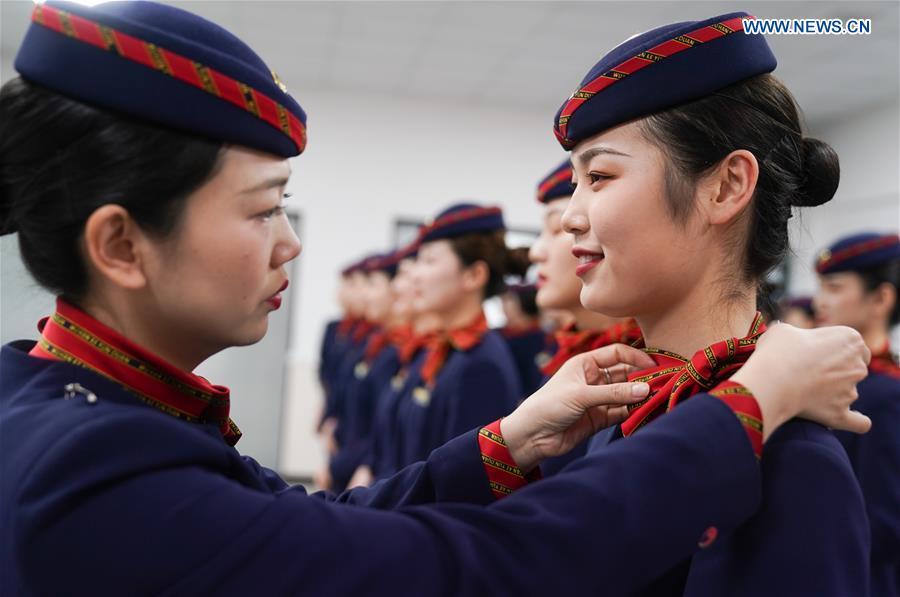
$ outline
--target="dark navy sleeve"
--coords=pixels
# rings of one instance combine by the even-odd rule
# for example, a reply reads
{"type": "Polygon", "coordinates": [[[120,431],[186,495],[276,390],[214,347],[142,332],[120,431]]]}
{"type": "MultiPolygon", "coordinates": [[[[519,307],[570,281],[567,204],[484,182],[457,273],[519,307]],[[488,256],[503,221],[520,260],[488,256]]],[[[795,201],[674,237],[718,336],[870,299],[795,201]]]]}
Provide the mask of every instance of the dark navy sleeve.
{"type": "Polygon", "coordinates": [[[840,433],[839,437],[847,448],[864,496],[872,534],[872,595],[900,595],[900,386],[895,379],[874,375],[859,386],[860,400],[853,406],[873,420],[872,428],[866,435],[849,437],[850,433],[840,433]]]}
{"type": "Polygon", "coordinates": [[[744,432],[733,413],[719,400],[696,398],[633,438],[583,459],[550,480],[539,481],[487,506],[455,503],[405,506],[416,482],[437,496],[454,494],[436,489],[454,476],[469,484],[476,471],[484,478],[473,433],[437,450],[427,462],[369,489],[354,490],[334,500],[314,499],[295,487],[275,494],[236,482],[242,471],[224,467],[217,457],[178,459],[187,445],[161,459],[149,446],[167,439],[155,430],[118,421],[117,444],[99,430],[73,434],[79,441],[60,440],[21,489],[15,553],[23,594],[164,594],[421,595],[481,595],[620,594],[633,589],[640,580],[659,574],[696,551],[699,536],[712,524],[727,532],[752,514],[760,502],[760,470],[744,432]]]}
{"type": "Polygon", "coordinates": [[[719,528],[719,541],[693,559],[685,595],[721,595],[754,597],[760,595],[814,595],[822,597],[869,594],[869,529],[861,493],[843,449],[830,432],[817,424],[795,419],[777,430],[765,446],[761,463],[763,479],[763,501],[759,513],[730,536],[724,537],[719,528]]]}

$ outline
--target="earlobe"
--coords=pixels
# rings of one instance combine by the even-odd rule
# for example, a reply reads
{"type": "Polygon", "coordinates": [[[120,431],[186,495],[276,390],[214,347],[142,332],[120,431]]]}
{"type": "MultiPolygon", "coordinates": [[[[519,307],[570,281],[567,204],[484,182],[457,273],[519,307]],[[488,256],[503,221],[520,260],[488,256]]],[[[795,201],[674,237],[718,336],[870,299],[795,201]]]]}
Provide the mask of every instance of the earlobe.
{"type": "Polygon", "coordinates": [[[141,252],[138,248],[143,239],[141,231],[125,208],[114,204],[107,204],[99,208],[92,213],[85,224],[83,239],[86,259],[90,269],[114,284],[127,289],[137,289],[146,285],[146,279],[141,252]]]}

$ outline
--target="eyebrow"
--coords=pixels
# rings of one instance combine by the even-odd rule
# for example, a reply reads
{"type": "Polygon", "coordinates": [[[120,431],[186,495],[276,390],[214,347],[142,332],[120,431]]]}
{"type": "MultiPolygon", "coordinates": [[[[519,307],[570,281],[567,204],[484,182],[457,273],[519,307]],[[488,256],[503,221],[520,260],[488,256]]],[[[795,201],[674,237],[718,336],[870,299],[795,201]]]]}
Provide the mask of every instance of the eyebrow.
{"type": "Polygon", "coordinates": [[[586,150],[577,156],[577,159],[584,168],[595,157],[599,155],[613,155],[625,157],[633,157],[628,154],[619,151],[609,147],[603,146],[596,146],[598,147],[593,147],[586,150]]]}
{"type": "Polygon", "coordinates": [[[248,194],[268,190],[274,188],[281,188],[287,185],[288,181],[288,177],[280,177],[266,180],[249,188],[240,191],[241,194],[248,194]]]}

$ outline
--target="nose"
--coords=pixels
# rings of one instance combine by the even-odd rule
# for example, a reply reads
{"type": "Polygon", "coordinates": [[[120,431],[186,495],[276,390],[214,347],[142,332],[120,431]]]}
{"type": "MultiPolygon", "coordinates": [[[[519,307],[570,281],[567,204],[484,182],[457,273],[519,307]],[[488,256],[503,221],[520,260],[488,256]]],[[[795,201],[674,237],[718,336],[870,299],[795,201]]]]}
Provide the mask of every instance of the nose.
{"type": "Polygon", "coordinates": [[[539,236],[532,245],[529,250],[528,255],[529,260],[533,263],[540,263],[546,260],[546,232],[543,230],[539,236]]]}
{"type": "Polygon", "coordinates": [[[279,267],[299,256],[302,250],[302,245],[298,237],[291,226],[287,218],[281,218],[282,228],[280,232],[279,239],[276,243],[272,255],[272,267],[275,268],[279,267]]]}
{"type": "Polygon", "coordinates": [[[577,238],[587,233],[590,227],[586,207],[586,199],[580,198],[577,188],[561,217],[561,224],[564,231],[575,236],[577,238]]]}

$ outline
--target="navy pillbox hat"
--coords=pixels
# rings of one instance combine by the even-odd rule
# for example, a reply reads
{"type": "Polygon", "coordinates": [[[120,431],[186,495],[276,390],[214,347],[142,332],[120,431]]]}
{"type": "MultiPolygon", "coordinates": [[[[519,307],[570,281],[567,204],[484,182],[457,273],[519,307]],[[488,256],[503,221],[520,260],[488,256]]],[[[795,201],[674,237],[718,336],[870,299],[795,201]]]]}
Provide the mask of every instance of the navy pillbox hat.
{"type": "Polygon", "coordinates": [[[573,173],[570,161],[566,159],[540,181],[538,185],[537,194],[537,200],[541,203],[547,203],[555,199],[565,197],[569,197],[573,194],[572,181],[573,173]]]}
{"type": "Polygon", "coordinates": [[[458,203],[440,212],[432,223],[423,227],[420,233],[419,244],[438,240],[452,238],[475,232],[491,232],[506,229],[501,209],[495,206],[486,207],[471,203],[458,203]]]}
{"type": "Polygon", "coordinates": [[[77,100],[171,128],[223,142],[241,145],[284,157],[299,155],[306,146],[306,115],[275,74],[250,47],[223,28],[189,12],[159,3],[131,0],[105,3],[92,7],[64,1],[51,0],[34,6],[32,20],[15,60],[15,67],[24,79],[77,100]]]}
{"type": "Polygon", "coordinates": [[[775,69],[777,62],[763,35],[744,33],[743,20],[755,18],[743,12],[735,12],[700,21],[683,22],[662,26],[629,39],[605,55],[584,78],[576,91],[562,105],[555,118],[554,132],[561,145],[568,151],[581,141],[622,123],[698,99],[731,85],[775,69]]]}
{"type": "Polygon", "coordinates": [[[897,233],[887,234],[868,232],[845,237],[837,241],[827,249],[821,252],[817,259],[816,270],[819,274],[827,274],[846,271],[854,271],[880,265],[893,260],[900,259],[900,237],[897,233]]]}

